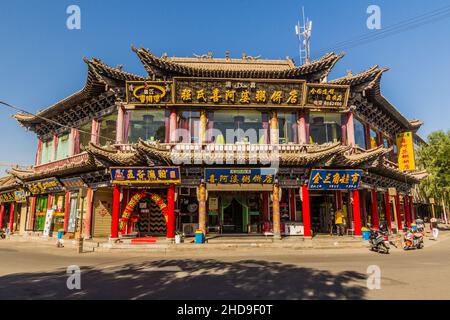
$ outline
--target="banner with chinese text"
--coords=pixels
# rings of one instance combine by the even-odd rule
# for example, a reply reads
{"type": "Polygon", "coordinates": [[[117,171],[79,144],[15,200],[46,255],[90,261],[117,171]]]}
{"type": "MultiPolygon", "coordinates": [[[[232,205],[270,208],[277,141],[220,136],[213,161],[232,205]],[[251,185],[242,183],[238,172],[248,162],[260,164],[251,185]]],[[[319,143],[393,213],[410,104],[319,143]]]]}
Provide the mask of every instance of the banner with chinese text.
{"type": "Polygon", "coordinates": [[[363,170],[312,170],[309,182],[309,190],[357,190],[361,181],[363,174],[363,170]]]}
{"type": "Polygon", "coordinates": [[[256,169],[205,169],[205,179],[206,183],[211,184],[240,184],[238,185],[247,184],[274,184],[275,180],[276,170],[269,168],[260,168],[256,169]]]}
{"type": "Polygon", "coordinates": [[[27,182],[26,186],[32,194],[36,195],[38,194],[51,193],[63,191],[63,187],[60,183],[56,178],[47,178],[49,179],[45,179],[28,183],[27,182]]]}
{"type": "Polygon", "coordinates": [[[134,167],[132,168],[111,168],[111,176],[113,184],[177,184],[181,183],[180,171],[178,167],[152,167],[148,168],[142,167],[134,167]]]}
{"type": "Polygon", "coordinates": [[[412,132],[406,132],[404,133],[397,134],[396,140],[398,157],[398,162],[399,170],[404,171],[415,171],[415,162],[413,142],[412,132]]]}

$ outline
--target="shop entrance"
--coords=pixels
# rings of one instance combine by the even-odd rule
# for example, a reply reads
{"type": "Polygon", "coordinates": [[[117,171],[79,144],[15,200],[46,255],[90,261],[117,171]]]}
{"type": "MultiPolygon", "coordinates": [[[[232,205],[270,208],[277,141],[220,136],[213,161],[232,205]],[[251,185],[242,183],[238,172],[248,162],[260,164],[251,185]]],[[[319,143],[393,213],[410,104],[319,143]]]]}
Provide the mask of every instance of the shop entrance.
{"type": "Polygon", "coordinates": [[[310,206],[311,222],[311,228],[314,235],[321,234],[329,234],[332,232],[334,215],[333,196],[332,194],[320,193],[312,193],[311,196],[310,206]]]}
{"type": "Polygon", "coordinates": [[[222,233],[243,233],[243,218],[244,206],[240,202],[235,199],[237,198],[232,198],[227,207],[223,208],[223,220],[222,233]]]}

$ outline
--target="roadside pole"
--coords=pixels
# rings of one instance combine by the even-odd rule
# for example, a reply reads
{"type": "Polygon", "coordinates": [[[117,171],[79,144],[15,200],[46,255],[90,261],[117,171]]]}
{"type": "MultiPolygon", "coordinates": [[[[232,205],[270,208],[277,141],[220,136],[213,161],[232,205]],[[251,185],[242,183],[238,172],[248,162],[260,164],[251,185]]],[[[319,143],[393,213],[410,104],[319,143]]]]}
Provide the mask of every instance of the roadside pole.
{"type": "Polygon", "coordinates": [[[83,224],[84,214],[83,216],[84,208],[84,201],[85,197],[84,195],[86,191],[86,189],[80,188],[79,191],[78,195],[79,199],[78,198],[80,205],[81,209],[80,210],[80,228],[78,242],[78,252],[79,254],[83,253],[83,244],[84,240],[83,235],[83,224]]]}

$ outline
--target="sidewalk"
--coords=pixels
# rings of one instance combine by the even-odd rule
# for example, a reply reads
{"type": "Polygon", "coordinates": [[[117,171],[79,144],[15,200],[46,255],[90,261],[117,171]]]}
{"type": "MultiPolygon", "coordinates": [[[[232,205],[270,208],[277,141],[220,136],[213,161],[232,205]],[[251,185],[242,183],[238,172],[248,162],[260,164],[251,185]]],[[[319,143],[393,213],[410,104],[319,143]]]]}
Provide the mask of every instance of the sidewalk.
{"type": "MultiPolygon", "coordinates": [[[[134,251],[163,252],[176,252],[220,250],[231,250],[241,248],[289,249],[296,250],[344,249],[360,249],[369,247],[368,242],[360,238],[356,238],[349,236],[340,237],[325,235],[320,235],[310,239],[305,239],[302,237],[286,237],[281,240],[276,240],[271,237],[223,237],[207,238],[207,242],[203,244],[195,244],[192,238],[187,238],[182,244],[175,244],[164,238],[159,238],[155,243],[147,244],[132,244],[130,239],[121,240],[120,242],[112,242],[105,238],[97,239],[83,240],[83,252],[134,251]]],[[[57,238],[52,238],[32,236],[13,235],[5,241],[36,243],[48,246],[56,246],[57,238]]],[[[78,245],[78,240],[64,240],[64,246],[76,248],[78,245]]],[[[391,240],[397,243],[398,249],[401,249],[401,235],[392,235],[391,240]]],[[[425,242],[425,249],[429,244],[436,243],[431,238],[431,234],[426,231],[425,242]]],[[[449,237],[450,233],[442,228],[439,236],[440,240],[449,237]]]]}

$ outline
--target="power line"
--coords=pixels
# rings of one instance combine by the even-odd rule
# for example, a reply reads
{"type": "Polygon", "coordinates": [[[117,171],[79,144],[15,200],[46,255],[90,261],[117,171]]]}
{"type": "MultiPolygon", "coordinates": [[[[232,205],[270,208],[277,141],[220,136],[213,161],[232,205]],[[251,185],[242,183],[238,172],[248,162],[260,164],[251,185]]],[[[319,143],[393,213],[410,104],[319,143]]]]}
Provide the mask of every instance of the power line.
{"type": "MultiPolygon", "coordinates": [[[[65,125],[51,119],[34,114],[26,110],[17,107],[5,102],[0,100],[0,104],[20,112],[36,117],[40,119],[54,124],[67,129],[72,129],[72,127],[70,126],[65,125]]],[[[116,141],[107,137],[106,137],[99,135],[95,135],[98,137],[115,143],[116,141]]],[[[79,129],[77,131],[85,134],[92,135],[92,133],[79,129]]]]}
{"type": "Polygon", "coordinates": [[[323,48],[317,51],[321,54],[324,52],[337,51],[342,51],[345,49],[349,49],[375,41],[404,32],[450,17],[450,5],[429,12],[400,22],[387,27],[376,33],[367,33],[354,38],[354,39],[338,42],[328,48],[323,48]]]}

